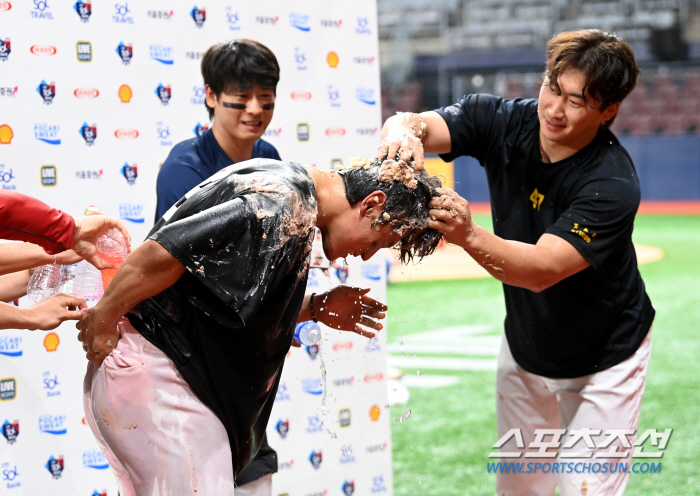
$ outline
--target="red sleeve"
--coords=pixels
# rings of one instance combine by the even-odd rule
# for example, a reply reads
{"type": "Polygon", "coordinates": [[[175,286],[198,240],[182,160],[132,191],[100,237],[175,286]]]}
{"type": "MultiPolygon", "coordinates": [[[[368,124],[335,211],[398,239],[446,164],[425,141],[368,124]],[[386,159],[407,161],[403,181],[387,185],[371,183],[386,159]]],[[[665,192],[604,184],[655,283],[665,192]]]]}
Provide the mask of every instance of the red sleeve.
{"type": "Polygon", "coordinates": [[[49,254],[56,254],[71,248],[76,228],[74,219],[69,215],[51,207],[36,199],[19,193],[8,191],[0,191],[0,239],[24,241],[39,245],[49,254]]]}

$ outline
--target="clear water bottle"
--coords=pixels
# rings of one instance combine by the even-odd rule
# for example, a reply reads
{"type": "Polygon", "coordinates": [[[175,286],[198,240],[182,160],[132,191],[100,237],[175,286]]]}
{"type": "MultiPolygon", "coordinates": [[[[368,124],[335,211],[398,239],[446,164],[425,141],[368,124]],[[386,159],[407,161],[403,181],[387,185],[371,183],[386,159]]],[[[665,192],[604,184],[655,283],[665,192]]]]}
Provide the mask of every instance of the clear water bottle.
{"type": "Polygon", "coordinates": [[[104,269],[101,271],[103,286],[105,290],[109,284],[127,256],[127,243],[124,237],[120,231],[114,228],[98,238],[96,245],[97,251],[104,260],[114,267],[111,269],[104,269]]]}
{"type": "Polygon", "coordinates": [[[60,266],[61,281],[58,290],[58,292],[69,294],[74,294],[74,288],[75,278],[77,270],[78,264],[77,264],[63,265],[60,266]]]}
{"type": "Polygon", "coordinates": [[[47,298],[58,291],[61,281],[61,273],[59,265],[44,265],[35,270],[28,284],[27,290],[27,294],[30,299],[37,303],[47,298]]]}
{"type": "Polygon", "coordinates": [[[103,294],[103,283],[100,271],[90,263],[83,261],[77,265],[74,280],[73,289],[73,293],[75,297],[86,299],[97,300],[101,298],[103,294]]]}
{"type": "Polygon", "coordinates": [[[294,340],[305,346],[311,346],[320,343],[322,338],[320,327],[316,322],[308,321],[296,324],[294,335],[294,340]]]}

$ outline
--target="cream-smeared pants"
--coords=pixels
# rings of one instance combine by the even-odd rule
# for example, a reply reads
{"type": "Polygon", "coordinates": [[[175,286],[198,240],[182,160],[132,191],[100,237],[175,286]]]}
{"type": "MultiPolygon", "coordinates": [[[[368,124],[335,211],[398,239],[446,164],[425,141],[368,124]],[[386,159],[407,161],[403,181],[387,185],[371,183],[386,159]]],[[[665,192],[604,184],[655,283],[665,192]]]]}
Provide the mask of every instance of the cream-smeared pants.
{"type": "Polygon", "coordinates": [[[232,459],[227,432],[215,414],[198,399],[167,356],[138,333],[125,318],[119,323],[121,338],[117,347],[97,369],[90,363],[84,382],[84,404],[86,419],[106,457],[117,480],[121,496],[234,496],[232,459]]]}
{"type": "MultiPolygon", "coordinates": [[[[523,463],[530,466],[559,463],[557,472],[507,473],[497,472],[496,496],[553,496],[557,485],[561,496],[623,496],[630,473],[615,470],[620,462],[632,466],[632,448],[625,448],[619,438],[606,448],[599,447],[610,437],[604,433],[613,429],[632,429],[636,432],[651,350],[651,329],[637,351],[628,359],[604,371],[573,379],[552,379],[528,373],[513,360],[506,338],[503,339],[498,361],[497,382],[497,420],[499,441],[512,429],[521,429],[525,449],[519,449],[516,438],[512,437],[500,448],[500,452],[523,452],[519,458],[490,459],[489,462],[523,463]],[[566,434],[561,439],[561,447],[554,458],[524,458],[524,452],[538,450],[528,446],[534,441],[541,446],[554,438],[551,434],[536,440],[535,429],[567,429],[566,434]],[[562,449],[571,438],[569,432],[586,428],[601,431],[601,435],[593,437],[595,447],[586,446],[586,441],[582,438],[569,450],[562,449]],[[586,471],[585,464],[591,467],[595,462],[612,464],[607,473],[592,473],[592,468],[586,471]],[[597,457],[595,452],[611,451],[615,445],[618,452],[626,452],[626,458],[597,457]],[[577,456],[568,458],[573,452],[577,456]]],[[[628,434],[629,444],[633,445],[635,437],[628,434]]],[[[557,449],[546,449],[551,452],[557,449]]]]}

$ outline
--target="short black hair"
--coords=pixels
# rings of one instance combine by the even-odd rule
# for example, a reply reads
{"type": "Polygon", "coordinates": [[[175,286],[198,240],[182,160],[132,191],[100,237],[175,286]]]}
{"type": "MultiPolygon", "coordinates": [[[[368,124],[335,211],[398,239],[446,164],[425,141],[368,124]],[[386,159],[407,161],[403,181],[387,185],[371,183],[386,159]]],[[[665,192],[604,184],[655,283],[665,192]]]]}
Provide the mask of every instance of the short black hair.
{"type": "Polygon", "coordinates": [[[389,224],[394,227],[394,231],[402,234],[402,238],[398,244],[401,262],[406,264],[417,256],[419,260],[435,251],[443,236],[439,231],[427,227],[431,198],[440,196],[436,189],[442,186],[440,179],[423,171],[419,174],[414,173],[411,166],[402,161],[385,160],[375,161],[366,160],[359,163],[365,164],[340,170],[339,173],[344,182],[346,197],[352,208],[373,192],[378,190],[384,192],[387,197],[382,213],[375,222],[381,224],[389,224]],[[407,181],[379,179],[388,164],[400,164],[403,170],[410,169],[413,176],[408,186],[407,181]]]}
{"type": "MultiPolygon", "coordinates": [[[[276,87],[279,81],[280,69],[277,59],[271,50],[259,42],[248,39],[238,39],[225,43],[219,43],[210,47],[203,56],[201,64],[201,71],[205,85],[209,85],[219,99],[221,93],[232,93],[236,91],[248,91],[257,85],[264,89],[272,90],[276,95],[276,87]]],[[[211,120],[214,116],[213,109],[204,102],[211,120]]]]}

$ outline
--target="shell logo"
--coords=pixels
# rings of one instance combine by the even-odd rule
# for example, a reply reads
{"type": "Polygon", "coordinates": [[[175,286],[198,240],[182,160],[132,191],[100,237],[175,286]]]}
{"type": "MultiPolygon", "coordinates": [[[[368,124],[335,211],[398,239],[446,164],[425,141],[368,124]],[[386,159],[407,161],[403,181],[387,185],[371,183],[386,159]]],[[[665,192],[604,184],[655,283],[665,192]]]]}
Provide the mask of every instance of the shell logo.
{"type": "Polygon", "coordinates": [[[74,95],[78,98],[95,98],[99,96],[99,90],[95,88],[78,88],[74,91],[74,95]]]}
{"type": "Polygon", "coordinates": [[[312,94],[309,92],[299,92],[295,91],[291,93],[291,98],[294,100],[298,100],[302,99],[304,100],[308,100],[312,98],[312,94]]]}
{"type": "Polygon", "coordinates": [[[52,352],[56,351],[59,344],[60,344],[60,340],[57,334],[53,332],[51,332],[46,335],[43,344],[47,351],[48,352],[52,352]]]}
{"type": "Polygon", "coordinates": [[[57,51],[56,47],[49,45],[34,45],[29,49],[34,55],[45,56],[50,56],[55,55],[57,51]]]}
{"type": "Polygon", "coordinates": [[[369,415],[371,420],[373,421],[377,421],[380,417],[381,411],[378,405],[373,405],[370,409],[369,415]]]}
{"type": "Polygon", "coordinates": [[[352,349],[353,345],[354,344],[350,341],[346,342],[338,343],[333,344],[333,350],[336,351],[341,351],[348,350],[352,349]]]}
{"type": "Polygon", "coordinates": [[[133,95],[133,93],[129,85],[124,84],[119,87],[118,95],[122,103],[129,103],[133,95]]]}
{"type": "Polygon", "coordinates": [[[9,2],[5,1],[0,1],[0,11],[7,11],[11,10],[12,6],[13,5],[9,2]]]}
{"type": "Polygon", "coordinates": [[[375,374],[369,374],[365,375],[364,380],[365,382],[369,382],[382,380],[384,376],[381,372],[379,372],[375,374]]]}
{"type": "Polygon", "coordinates": [[[14,136],[12,128],[8,125],[4,124],[0,126],[0,144],[10,144],[14,136]]]}
{"type": "Polygon", "coordinates": [[[339,61],[339,57],[336,52],[332,51],[328,53],[327,58],[327,62],[331,68],[336,68],[338,65],[339,61]]]}
{"type": "Polygon", "coordinates": [[[138,138],[139,134],[138,130],[134,129],[119,129],[114,132],[116,138],[121,139],[133,139],[138,138]]]}
{"type": "Polygon", "coordinates": [[[346,132],[345,128],[327,128],[324,133],[328,136],[342,136],[346,134],[346,132]]]}

